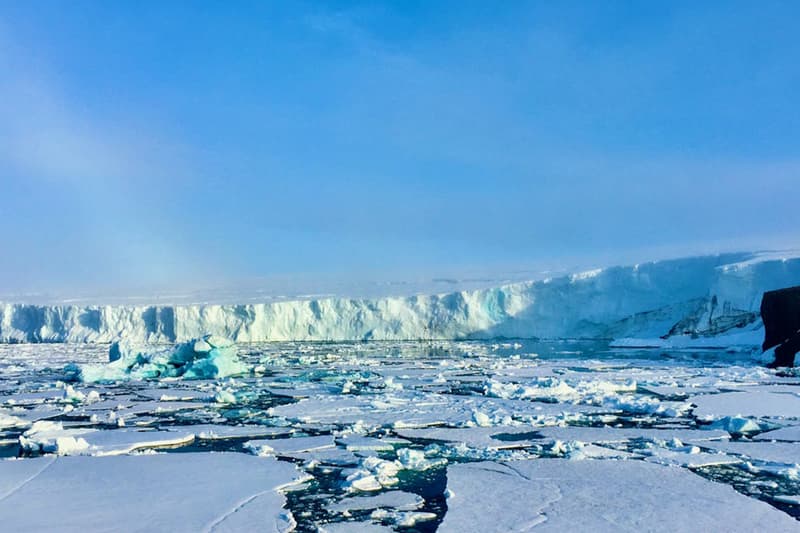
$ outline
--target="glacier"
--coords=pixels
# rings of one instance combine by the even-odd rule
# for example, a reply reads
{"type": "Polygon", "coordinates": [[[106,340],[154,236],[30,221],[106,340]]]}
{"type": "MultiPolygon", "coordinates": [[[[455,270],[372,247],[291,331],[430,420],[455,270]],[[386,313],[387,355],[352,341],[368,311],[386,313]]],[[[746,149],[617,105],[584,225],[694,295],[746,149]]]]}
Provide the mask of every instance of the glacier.
{"type": "Polygon", "coordinates": [[[35,305],[9,302],[0,304],[0,343],[68,342],[73,343],[108,343],[120,340],[136,343],[175,343],[214,334],[239,342],[292,341],[433,340],[513,338],[617,339],[620,345],[647,346],[672,342],[677,346],[695,343],[708,346],[724,346],[732,342],[756,345],[764,333],[759,314],[762,292],[800,284],[800,252],[747,252],[675,259],[600,269],[549,279],[514,283],[498,287],[432,295],[355,299],[335,297],[238,305],[35,305]]]}

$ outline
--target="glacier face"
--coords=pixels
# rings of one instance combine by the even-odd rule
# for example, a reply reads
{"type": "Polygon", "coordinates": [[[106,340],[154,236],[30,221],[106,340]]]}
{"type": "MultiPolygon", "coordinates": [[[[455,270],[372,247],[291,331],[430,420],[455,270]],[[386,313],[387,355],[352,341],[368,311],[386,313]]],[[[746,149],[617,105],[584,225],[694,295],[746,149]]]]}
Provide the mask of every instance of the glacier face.
{"type": "Polygon", "coordinates": [[[631,266],[602,269],[545,280],[512,284],[500,287],[433,295],[363,299],[330,298],[241,305],[108,306],[44,306],[13,303],[0,304],[0,342],[110,342],[121,339],[132,342],[181,342],[210,333],[243,342],[295,340],[310,341],[527,338],[611,338],[708,337],[758,329],[761,296],[764,291],[800,284],[800,254],[737,253],[660,261],[631,266]]]}

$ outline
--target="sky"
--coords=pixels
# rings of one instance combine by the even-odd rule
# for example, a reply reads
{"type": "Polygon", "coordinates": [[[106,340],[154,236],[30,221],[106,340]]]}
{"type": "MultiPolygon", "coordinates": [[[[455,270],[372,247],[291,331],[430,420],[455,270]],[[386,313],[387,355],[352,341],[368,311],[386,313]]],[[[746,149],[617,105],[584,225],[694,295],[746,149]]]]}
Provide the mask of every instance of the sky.
{"type": "Polygon", "coordinates": [[[797,2],[575,2],[400,1],[396,2],[69,2],[0,2],[0,294],[47,292],[159,291],[167,287],[212,287],[256,279],[396,279],[476,272],[527,271],[550,265],[613,263],[719,251],[800,247],[800,37],[797,30],[800,8],[797,2]]]}

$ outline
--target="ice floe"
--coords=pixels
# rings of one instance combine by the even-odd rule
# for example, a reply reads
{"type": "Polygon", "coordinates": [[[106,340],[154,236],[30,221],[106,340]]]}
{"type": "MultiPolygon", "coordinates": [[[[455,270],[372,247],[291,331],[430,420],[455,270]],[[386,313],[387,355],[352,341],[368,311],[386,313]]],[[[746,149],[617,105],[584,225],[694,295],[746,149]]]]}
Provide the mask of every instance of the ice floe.
{"type": "Polygon", "coordinates": [[[796,530],[800,528],[794,519],[762,502],[741,495],[724,485],[707,481],[685,470],[637,461],[568,461],[555,459],[506,463],[483,462],[450,466],[447,473],[448,511],[439,529],[443,532],[479,531],[486,532],[522,531],[534,528],[543,531],[637,531],[663,527],[676,531],[711,531],[796,530]]]}
{"type": "Polygon", "coordinates": [[[227,531],[261,529],[288,531],[294,521],[284,507],[285,499],[277,490],[306,478],[293,465],[270,459],[230,453],[188,453],[138,456],[45,458],[0,461],[0,514],[3,518],[3,527],[9,531],[84,531],[88,529],[123,529],[131,531],[227,531]]]}
{"type": "Polygon", "coordinates": [[[726,392],[718,394],[702,395],[690,398],[689,401],[697,406],[694,410],[694,415],[702,419],[712,419],[730,416],[763,417],[800,419],[800,395],[788,393],[778,393],[759,391],[753,392],[726,392]]]}
{"type": "Polygon", "coordinates": [[[770,440],[785,441],[800,442],[800,425],[795,425],[761,433],[753,438],[756,440],[770,440]]]}

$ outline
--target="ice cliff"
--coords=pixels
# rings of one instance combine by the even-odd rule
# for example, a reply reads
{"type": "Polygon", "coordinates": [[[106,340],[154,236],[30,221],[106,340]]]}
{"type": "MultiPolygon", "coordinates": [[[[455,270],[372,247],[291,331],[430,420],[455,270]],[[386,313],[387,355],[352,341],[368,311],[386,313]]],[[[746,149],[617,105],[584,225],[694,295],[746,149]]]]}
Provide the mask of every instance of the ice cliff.
{"type": "Polygon", "coordinates": [[[712,339],[721,335],[756,332],[762,327],[758,311],[763,291],[800,284],[800,254],[739,253],[652,262],[633,266],[605,268],[546,280],[518,283],[495,288],[432,295],[370,299],[331,298],[238,305],[115,306],[45,306],[10,303],[0,304],[0,342],[110,342],[121,339],[131,342],[180,342],[212,333],[240,342],[291,340],[316,341],[349,340],[478,339],[502,337],[648,339],[671,338],[712,339]]]}

